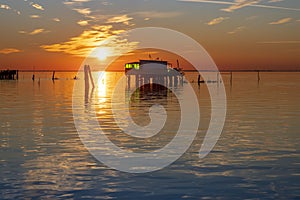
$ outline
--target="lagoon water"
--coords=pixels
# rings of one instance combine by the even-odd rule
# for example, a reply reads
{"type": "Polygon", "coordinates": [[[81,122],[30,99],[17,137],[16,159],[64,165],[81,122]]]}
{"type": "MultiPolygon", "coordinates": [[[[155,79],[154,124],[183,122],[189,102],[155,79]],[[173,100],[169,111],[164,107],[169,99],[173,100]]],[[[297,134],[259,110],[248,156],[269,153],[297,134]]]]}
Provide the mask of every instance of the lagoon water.
{"type": "MultiPolygon", "coordinates": [[[[72,98],[74,81],[83,83],[83,77],[79,74],[79,80],[72,80],[76,73],[55,73],[60,79],[52,82],[50,73],[36,73],[36,81],[31,80],[32,73],[21,73],[18,81],[0,81],[0,199],[300,199],[300,73],[261,73],[261,79],[258,83],[256,73],[234,73],[232,85],[230,82],[230,74],[222,73],[227,95],[227,115],[223,132],[212,152],[205,158],[199,160],[198,153],[208,126],[210,117],[210,98],[205,85],[197,86],[197,73],[187,73],[186,77],[191,83],[197,96],[201,111],[201,118],[198,133],[193,143],[185,154],[172,164],[159,171],[137,174],[126,173],[111,169],[94,158],[85,147],[81,141],[74,124],[72,108],[72,98]]],[[[148,108],[157,102],[165,107],[168,119],[160,136],[145,140],[129,138],[121,133],[113,118],[110,108],[110,94],[114,84],[122,74],[114,72],[107,72],[104,80],[96,81],[97,85],[92,95],[86,99],[82,96],[75,97],[83,100],[83,104],[92,104],[96,106],[97,118],[108,138],[124,149],[140,152],[150,151],[162,147],[172,140],[180,122],[180,110],[177,99],[170,93],[165,94],[155,93],[136,93],[131,99],[131,116],[136,123],[142,126],[149,123],[148,108]]],[[[177,90],[185,90],[184,85],[177,90]]],[[[219,87],[215,83],[216,91],[219,87]]],[[[212,79],[216,76],[212,74],[212,79]]]]}

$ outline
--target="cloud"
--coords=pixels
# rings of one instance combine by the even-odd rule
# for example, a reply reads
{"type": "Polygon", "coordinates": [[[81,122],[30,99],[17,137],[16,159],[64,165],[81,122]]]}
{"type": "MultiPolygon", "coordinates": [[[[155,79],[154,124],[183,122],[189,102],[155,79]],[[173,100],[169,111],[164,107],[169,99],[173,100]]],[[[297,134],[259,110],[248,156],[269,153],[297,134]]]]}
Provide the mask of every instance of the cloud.
{"type": "Polygon", "coordinates": [[[183,14],[179,12],[165,12],[149,11],[141,11],[143,12],[138,12],[132,13],[132,15],[136,15],[145,19],[149,19],[148,20],[152,18],[172,18],[177,17],[183,14]]]}
{"type": "Polygon", "coordinates": [[[30,18],[35,19],[40,18],[40,16],[38,15],[30,15],[30,18]]]}
{"type": "Polygon", "coordinates": [[[126,15],[122,15],[120,16],[116,16],[108,19],[106,23],[122,23],[126,25],[130,25],[130,21],[134,18],[129,17],[126,15]]]}
{"type": "Polygon", "coordinates": [[[272,3],[285,1],[283,0],[270,0],[267,2],[272,3]]]}
{"type": "Polygon", "coordinates": [[[31,2],[30,5],[34,8],[38,10],[44,10],[43,6],[40,5],[36,3],[31,2]]]}
{"type": "Polygon", "coordinates": [[[56,22],[60,22],[61,20],[58,18],[53,18],[52,20],[56,22]]]}
{"type": "Polygon", "coordinates": [[[276,6],[259,4],[255,3],[256,1],[259,2],[261,1],[259,0],[235,0],[235,2],[222,1],[210,0],[176,0],[182,2],[187,2],[204,3],[213,4],[228,5],[232,5],[228,8],[222,9],[220,10],[231,12],[238,9],[248,6],[253,7],[263,8],[270,9],[276,9],[294,11],[300,11],[300,8],[292,8],[276,6]]]}
{"type": "Polygon", "coordinates": [[[238,27],[232,31],[228,32],[228,34],[235,34],[239,32],[240,32],[246,28],[245,26],[242,26],[238,27]]]}
{"type": "Polygon", "coordinates": [[[46,32],[45,29],[41,29],[43,28],[39,29],[36,29],[30,32],[27,32],[23,30],[19,31],[20,35],[21,34],[36,35],[41,33],[45,33],[46,32]]]}
{"type": "Polygon", "coordinates": [[[284,19],[280,19],[280,20],[269,23],[269,24],[274,25],[278,25],[287,23],[291,21],[293,19],[291,18],[282,18],[284,19]]]}
{"type": "Polygon", "coordinates": [[[10,10],[14,12],[18,15],[22,14],[21,13],[21,12],[15,9],[14,9],[8,5],[4,4],[0,4],[0,9],[9,10],[10,10]]]}
{"type": "Polygon", "coordinates": [[[263,41],[261,42],[256,42],[259,44],[300,44],[300,41],[263,41]]]}
{"type": "Polygon", "coordinates": [[[236,11],[234,10],[240,9],[244,7],[245,7],[256,4],[260,2],[260,0],[235,0],[235,4],[234,4],[229,7],[225,9],[221,9],[222,11],[231,12],[236,11]]]}
{"type": "Polygon", "coordinates": [[[81,20],[76,23],[79,24],[81,26],[87,26],[89,24],[88,21],[85,20],[81,20]]]}
{"type": "Polygon", "coordinates": [[[4,48],[6,49],[1,49],[0,52],[0,54],[8,54],[21,52],[23,51],[18,49],[12,48],[4,48]]]}
{"type": "Polygon", "coordinates": [[[122,48],[127,50],[131,48],[135,43],[130,43],[126,40],[119,39],[116,37],[112,37],[118,34],[124,32],[124,30],[112,30],[112,25],[103,25],[101,26],[93,26],[91,30],[86,30],[78,36],[69,39],[69,41],[61,43],[47,45],[43,45],[40,47],[49,52],[61,52],[77,56],[84,57],[88,55],[93,49],[100,46],[102,47],[111,48],[110,52],[120,52],[122,48]],[[107,43],[107,38],[113,38],[107,43]]]}
{"type": "Polygon", "coordinates": [[[82,5],[82,3],[89,2],[92,0],[71,0],[69,1],[64,1],[63,4],[68,5],[82,5]]]}
{"type": "Polygon", "coordinates": [[[246,20],[255,20],[259,17],[257,16],[249,16],[251,17],[247,17],[246,20]]]}
{"type": "Polygon", "coordinates": [[[42,29],[37,29],[33,30],[33,31],[28,34],[30,35],[36,35],[44,32],[46,30],[42,29]]]}
{"type": "Polygon", "coordinates": [[[107,6],[114,5],[110,2],[105,1],[101,3],[102,5],[107,6]]]}
{"type": "Polygon", "coordinates": [[[9,6],[4,4],[0,4],[0,9],[4,9],[9,10],[12,8],[9,6]]]}
{"type": "Polygon", "coordinates": [[[81,9],[77,8],[76,9],[72,9],[83,15],[89,15],[91,12],[90,8],[79,8],[81,9]]]}
{"type": "Polygon", "coordinates": [[[217,18],[216,18],[208,22],[207,24],[211,26],[212,25],[220,24],[222,22],[227,19],[230,19],[227,17],[219,17],[217,18]]]}

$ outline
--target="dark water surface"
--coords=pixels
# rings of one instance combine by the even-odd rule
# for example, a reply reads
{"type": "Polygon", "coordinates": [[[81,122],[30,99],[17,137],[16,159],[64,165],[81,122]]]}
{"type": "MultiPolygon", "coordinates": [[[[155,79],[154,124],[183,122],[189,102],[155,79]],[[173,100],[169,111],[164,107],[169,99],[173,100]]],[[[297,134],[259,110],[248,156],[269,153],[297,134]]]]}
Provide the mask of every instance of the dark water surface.
{"type": "MultiPolygon", "coordinates": [[[[199,101],[201,112],[201,121],[197,137],[187,152],[177,161],[162,170],[143,174],[133,174],[121,172],[109,168],[91,156],[81,141],[74,125],[72,107],[73,73],[56,73],[61,79],[53,83],[49,78],[51,74],[43,73],[37,74],[35,83],[30,79],[31,74],[23,73],[18,81],[0,81],[0,199],[300,199],[300,73],[262,73],[259,83],[255,73],[234,73],[232,86],[230,83],[230,74],[222,74],[227,94],[227,117],[223,132],[213,151],[203,159],[199,159],[198,152],[210,120],[210,99],[205,85],[197,86],[197,74],[189,72],[186,76],[192,83],[199,101]]],[[[112,85],[119,78],[120,73],[107,73],[104,81],[100,81],[91,102],[97,105],[97,118],[111,140],[120,146],[138,151],[146,151],[164,146],[171,140],[178,127],[180,111],[176,98],[169,93],[166,97],[162,95],[146,96],[138,93],[132,100],[132,117],[138,124],[145,125],[149,119],[146,113],[152,103],[159,103],[165,106],[168,113],[168,120],[161,136],[150,141],[133,140],[121,134],[113,120],[109,107],[109,95],[112,85]]],[[[83,78],[79,76],[79,81],[83,82],[83,78]]],[[[212,79],[216,76],[212,74],[212,79]]]]}

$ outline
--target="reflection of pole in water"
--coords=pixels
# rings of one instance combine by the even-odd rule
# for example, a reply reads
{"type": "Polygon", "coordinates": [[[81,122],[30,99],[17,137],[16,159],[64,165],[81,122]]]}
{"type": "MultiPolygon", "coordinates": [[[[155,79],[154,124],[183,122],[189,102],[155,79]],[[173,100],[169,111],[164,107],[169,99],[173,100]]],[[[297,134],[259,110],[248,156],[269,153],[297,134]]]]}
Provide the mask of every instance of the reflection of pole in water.
{"type": "Polygon", "coordinates": [[[232,71],[231,70],[230,80],[230,84],[232,87],[233,75],[232,71]]]}
{"type": "Polygon", "coordinates": [[[89,65],[85,65],[84,68],[84,72],[85,88],[85,101],[86,105],[88,103],[89,95],[89,80],[91,81],[92,85],[92,92],[94,88],[94,82],[92,77],[92,73],[91,72],[90,67],[89,65]]]}
{"type": "Polygon", "coordinates": [[[33,74],[32,79],[34,82],[35,78],[35,67],[33,65],[33,74]]]}
{"type": "Polygon", "coordinates": [[[94,84],[93,78],[92,75],[90,68],[89,64],[88,66],[87,64],[89,75],[90,80],[92,84],[93,89],[95,87],[94,84]]]}
{"type": "Polygon", "coordinates": [[[88,67],[86,64],[84,67],[84,73],[85,87],[85,104],[89,103],[88,102],[89,87],[89,76],[88,67]]]}

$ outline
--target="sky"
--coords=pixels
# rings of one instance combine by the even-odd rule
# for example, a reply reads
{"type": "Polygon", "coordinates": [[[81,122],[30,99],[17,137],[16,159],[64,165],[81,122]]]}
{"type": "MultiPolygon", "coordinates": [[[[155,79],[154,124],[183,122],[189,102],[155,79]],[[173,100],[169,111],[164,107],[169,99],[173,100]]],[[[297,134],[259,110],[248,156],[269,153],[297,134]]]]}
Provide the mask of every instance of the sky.
{"type": "MultiPolygon", "coordinates": [[[[0,19],[1,27],[0,50],[0,69],[47,70],[77,70],[92,50],[102,45],[107,38],[135,28],[148,27],[161,27],[171,29],[182,33],[192,38],[204,47],[220,69],[252,69],[256,70],[270,69],[281,70],[300,69],[300,0],[294,0],[66,0],[62,1],[56,0],[0,0],[0,19]]],[[[98,61],[104,60],[116,52],[112,46],[118,44],[112,44],[111,49],[99,49],[98,61]]],[[[144,53],[131,57],[127,61],[137,61],[132,59],[148,59],[148,54],[144,53]]],[[[168,55],[160,54],[158,50],[152,50],[153,57],[159,56],[166,60],[171,59],[168,55]]],[[[124,67],[120,65],[120,70],[124,67]]]]}

